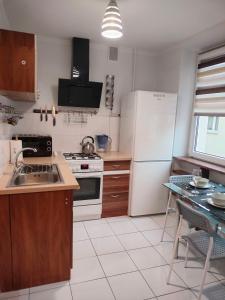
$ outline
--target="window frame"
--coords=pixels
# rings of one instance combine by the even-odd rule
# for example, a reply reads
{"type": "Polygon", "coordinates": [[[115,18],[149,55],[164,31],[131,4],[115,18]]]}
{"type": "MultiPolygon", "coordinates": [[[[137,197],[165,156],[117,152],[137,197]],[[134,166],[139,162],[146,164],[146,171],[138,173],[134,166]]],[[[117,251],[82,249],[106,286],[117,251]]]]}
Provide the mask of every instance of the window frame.
{"type": "MultiPolygon", "coordinates": [[[[200,152],[195,151],[194,149],[196,142],[197,138],[197,134],[198,116],[194,114],[195,110],[195,103],[196,93],[197,81],[198,65],[199,61],[198,59],[200,55],[203,60],[206,59],[213,59],[218,56],[218,57],[223,53],[224,55],[225,51],[225,45],[223,46],[217,47],[204,53],[199,53],[197,56],[195,72],[195,85],[193,97],[192,108],[192,113],[190,125],[189,143],[188,146],[188,155],[194,158],[202,160],[208,162],[223,166],[225,166],[225,158],[215,156],[200,152]]],[[[214,115],[207,115],[210,116],[225,117],[225,113],[220,115],[216,114],[214,115]]]]}
{"type": "MultiPolygon", "coordinates": [[[[219,165],[225,166],[225,158],[219,157],[204,153],[196,151],[194,149],[197,137],[197,136],[198,116],[195,116],[193,112],[192,114],[191,125],[191,130],[189,144],[189,155],[197,159],[198,159],[219,165]]],[[[225,117],[223,116],[221,115],[221,117],[225,117]]],[[[212,116],[211,114],[210,116],[212,116]]]]}

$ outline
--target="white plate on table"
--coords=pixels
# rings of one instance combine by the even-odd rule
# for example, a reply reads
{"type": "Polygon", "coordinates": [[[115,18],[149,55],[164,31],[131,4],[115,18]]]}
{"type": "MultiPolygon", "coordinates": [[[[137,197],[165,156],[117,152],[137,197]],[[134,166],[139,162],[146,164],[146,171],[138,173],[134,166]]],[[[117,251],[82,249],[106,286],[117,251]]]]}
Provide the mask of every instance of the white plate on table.
{"type": "Polygon", "coordinates": [[[207,201],[209,204],[218,208],[222,208],[225,209],[225,205],[219,205],[214,203],[213,198],[207,198],[207,201]]]}
{"type": "Polygon", "coordinates": [[[207,189],[211,187],[211,184],[208,183],[208,184],[204,186],[200,186],[196,185],[195,184],[192,180],[189,184],[193,187],[199,188],[202,189],[207,189]]]}

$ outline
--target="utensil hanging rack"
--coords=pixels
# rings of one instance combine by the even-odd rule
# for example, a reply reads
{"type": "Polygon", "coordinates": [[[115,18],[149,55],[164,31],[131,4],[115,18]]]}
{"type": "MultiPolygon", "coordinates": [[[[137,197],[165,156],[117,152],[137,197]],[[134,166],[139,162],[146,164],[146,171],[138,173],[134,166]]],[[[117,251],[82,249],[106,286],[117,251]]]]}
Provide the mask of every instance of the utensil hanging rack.
{"type": "MultiPolygon", "coordinates": [[[[64,114],[64,122],[66,122],[68,124],[85,124],[88,122],[88,118],[89,114],[91,116],[96,115],[98,111],[94,110],[70,109],[59,109],[55,110],[56,115],[57,114],[62,113],[64,114]]],[[[48,110],[42,109],[33,109],[33,113],[42,114],[52,114],[52,108],[51,110],[47,109],[48,110]]]]}
{"type": "Polygon", "coordinates": [[[20,112],[16,111],[16,108],[10,105],[7,105],[0,103],[0,112],[2,115],[3,116],[2,121],[3,123],[7,123],[14,126],[17,125],[18,121],[18,120],[23,118],[23,116],[20,112]]]}
{"type": "MultiPolygon", "coordinates": [[[[72,113],[72,114],[74,113],[81,114],[96,115],[97,113],[97,111],[90,111],[86,110],[88,111],[76,110],[68,110],[64,109],[66,110],[60,109],[59,111],[59,109],[55,111],[56,114],[61,113],[72,113]]],[[[33,113],[37,113],[39,114],[41,113],[41,109],[33,109],[33,113]]],[[[52,108],[50,111],[48,108],[47,113],[48,114],[52,114],[52,108]]],[[[45,109],[44,110],[43,108],[42,113],[45,113],[45,109]]]]}

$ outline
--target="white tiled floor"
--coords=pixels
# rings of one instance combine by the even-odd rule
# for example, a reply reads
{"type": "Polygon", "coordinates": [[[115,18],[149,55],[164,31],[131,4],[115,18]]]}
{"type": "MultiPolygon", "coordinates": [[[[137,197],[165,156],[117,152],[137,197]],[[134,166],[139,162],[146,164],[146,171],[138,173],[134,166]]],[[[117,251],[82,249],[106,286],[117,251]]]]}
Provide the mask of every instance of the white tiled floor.
{"type": "MultiPolygon", "coordinates": [[[[176,220],[175,215],[169,217],[164,242],[160,242],[164,218],[164,215],[152,216],[132,218],[125,216],[78,223],[74,223],[73,258],[74,267],[71,273],[71,282],[64,282],[7,293],[0,294],[0,299],[21,300],[145,300],[149,299],[168,300],[195,300],[197,295],[202,272],[200,263],[195,254],[190,252],[188,268],[184,269],[184,260],[185,247],[181,244],[179,248],[179,257],[176,261],[169,286],[166,282],[172,250],[172,243],[176,220]]],[[[225,260],[217,265],[212,264],[212,272],[208,275],[207,282],[202,300],[225,300],[225,260]]],[[[182,230],[188,230],[185,225],[182,230]]]]}

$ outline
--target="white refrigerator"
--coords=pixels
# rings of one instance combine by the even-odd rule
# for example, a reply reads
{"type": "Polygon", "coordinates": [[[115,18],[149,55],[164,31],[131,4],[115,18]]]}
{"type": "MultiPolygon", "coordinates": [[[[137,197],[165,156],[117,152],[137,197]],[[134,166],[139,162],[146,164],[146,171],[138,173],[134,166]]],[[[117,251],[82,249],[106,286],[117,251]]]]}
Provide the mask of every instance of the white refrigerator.
{"type": "Polygon", "coordinates": [[[129,215],[134,216],[162,213],[165,212],[168,194],[167,190],[161,184],[167,182],[170,172],[173,149],[174,134],[176,114],[177,95],[159,92],[140,91],[136,91],[131,93],[122,100],[121,107],[120,142],[119,151],[132,154],[131,174],[130,179],[129,208],[129,215]]]}

